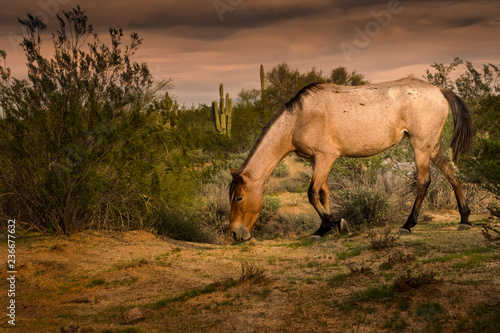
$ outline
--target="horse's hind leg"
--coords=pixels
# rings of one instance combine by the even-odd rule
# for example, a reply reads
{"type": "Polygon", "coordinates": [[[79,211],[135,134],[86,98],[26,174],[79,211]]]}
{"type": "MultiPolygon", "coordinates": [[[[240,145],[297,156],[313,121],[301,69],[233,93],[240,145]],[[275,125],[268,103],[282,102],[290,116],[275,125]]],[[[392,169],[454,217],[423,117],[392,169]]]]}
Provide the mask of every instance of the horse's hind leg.
{"type": "Polygon", "coordinates": [[[464,193],[460,182],[456,175],[455,171],[448,160],[446,158],[441,148],[440,148],[435,156],[431,157],[432,162],[440,169],[452,186],[455,193],[459,211],[461,218],[460,225],[459,229],[468,229],[470,226],[470,222],[467,220],[470,214],[470,210],[467,205],[464,193]]]}
{"type": "Polygon", "coordinates": [[[430,167],[430,155],[428,151],[419,149],[414,145],[415,156],[417,167],[417,196],[411,212],[406,222],[400,229],[400,233],[411,233],[411,228],[415,226],[417,223],[419,212],[424,199],[431,180],[430,177],[429,167],[430,167]]]}

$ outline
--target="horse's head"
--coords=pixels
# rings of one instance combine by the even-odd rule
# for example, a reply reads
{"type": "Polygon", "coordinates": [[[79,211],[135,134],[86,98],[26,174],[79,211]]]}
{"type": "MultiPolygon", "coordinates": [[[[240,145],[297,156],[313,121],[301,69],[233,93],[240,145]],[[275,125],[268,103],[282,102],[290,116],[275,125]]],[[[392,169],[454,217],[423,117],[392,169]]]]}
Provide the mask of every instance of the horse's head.
{"type": "Polygon", "coordinates": [[[237,174],[235,169],[231,168],[231,173],[233,177],[233,180],[230,186],[230,200],[231,204],[230,225],[230,230],[235,240],[241,240],[245,241],[251,239],[251,231],[256,222],[263,205],[263,200],[262,189],[248,181],[244,176],[237,174]]]}

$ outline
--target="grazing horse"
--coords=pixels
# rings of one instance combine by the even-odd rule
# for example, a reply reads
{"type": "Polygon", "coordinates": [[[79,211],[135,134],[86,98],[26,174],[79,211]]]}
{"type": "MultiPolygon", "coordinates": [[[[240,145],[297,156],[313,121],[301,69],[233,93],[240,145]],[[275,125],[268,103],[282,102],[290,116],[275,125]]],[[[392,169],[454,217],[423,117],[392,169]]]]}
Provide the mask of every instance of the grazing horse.
{"type": "Polygon", "coordinates": [[[315,83],[305,87],[293,98],[277,111],[274,117],[263,130],[251,152],[239,170],[231,169],[233,180],[230,186],[230,198],[231,206],[230,229],[235,240],[250,240],[251,231],[263,207],[263,185],[282,158],[292,152],[311,161],[314,170],[308,193],[309,200],[321,218],[321,225],[314,235],[323,236],[335,226],[339,226],[340,221],[335,221],[330,213],[328,177],[333,162],[339,157],[366,157],[380,153],[399,142],[408,133],[414,152],[417,169],[417,195],[412,211],[400,231],[408,233],[417,223],[419,211],[431,180],[429,170],[431,161],[442,171],[452,186],[455,193],[461,218],[460,227],[468,228],[470,210],[467,205],[462,187],[450,162],[446,159],[440,143],[440,136],[451,107],[454,123],[454,131],[451,144],[454,160],[470,148],[472,136],[471,118],[465,103],[450,90],[438,88],[424,81],[413,78],[405,78],[400,80],[362,86],[340,86],[328,83],[315,83]]]}

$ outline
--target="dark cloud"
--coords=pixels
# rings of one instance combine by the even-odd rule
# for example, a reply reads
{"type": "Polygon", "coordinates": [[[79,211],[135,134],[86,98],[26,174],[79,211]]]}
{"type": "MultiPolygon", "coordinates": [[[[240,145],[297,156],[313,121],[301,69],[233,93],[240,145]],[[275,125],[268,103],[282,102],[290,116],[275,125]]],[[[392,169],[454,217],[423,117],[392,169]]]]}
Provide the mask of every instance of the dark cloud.
{"type": "MultiPolygon", "coordinates": [[[[223,82],[233,97],[243,88],[259,87],[259,65],[263,63],[267,71],[280,62],[287,61],[293,69],[308,70],[314,66],[327,72],[340,65],[357,70],[373,81],[393,79],[412,73],[420,78],[432,62],[449,62],[457,55],[480,65],[487,62],[500,63],[499,50],[500,7],[497,0],[463,1],[389,0],[193,0],[189,1],[169,0],[86,0],[81,6],[100,35],[106,34],[107,27],[123,27],[126,34],[135,31],[145,40],[137,55],[138,60],[147,62],[156,78],[172,77],[176,86],[175,91],[181,102],[210,102],[212,95],[216,95],[218,84],[223,82]],[[366,28],[372,28],[369,38],[348,57],[341,47],[342,43],[356,46],[357,33],[366,33],[366,28]],[[386,18],[388,24],[381,24],[374,13],[381,14],[398,7],[386,18]],[[216,9],[216,1],[229,6],[222,11],[216,9]]],[[[9,64],[16,74],[23,72],[25,60],[14,51],[9,34],[22,35],[17,19],[28,12],[44,14],[49,22],[49,30],[59,25],[47,3],[60,4],[58,10],[68,10],[77,5],[77,0],[42,0],[38,1],[18,0],[4,4],[0,16],[0,49],[6,49],[9,55],[9,64]]]]}

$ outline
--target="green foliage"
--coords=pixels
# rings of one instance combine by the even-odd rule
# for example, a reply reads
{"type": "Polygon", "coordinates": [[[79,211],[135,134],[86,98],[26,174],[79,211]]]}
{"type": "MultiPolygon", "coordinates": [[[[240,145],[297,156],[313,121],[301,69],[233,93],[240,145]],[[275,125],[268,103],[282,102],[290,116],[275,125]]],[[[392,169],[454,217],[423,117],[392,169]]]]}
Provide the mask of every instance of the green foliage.
{"type": "Polygon", "coordinates": [[[448,66],[441,63],[437,63],[435,62],[429,66],[435,69],[435,73],[431,73],[428,69],[424,77],[427,81],[435,86],[442,88],[452,89],[454,87],[453,83],[449,77],[450,73],[458,66],[463,63],[463,60],[457,57],[448,66]]]}
{"type": "Polygon", "coordinates": [[[277,212],[281,206],[281,202],[279,198],[275,196],[266,195],[265,197],[264,195],[264,204],[259,219],[259,223],[263,223],[264,224],[268,222],[272,219],[276,217],[277,212]]]}
{"type": "Polygon", "coordinates": [[[364,290],[357,292],[353,293],[351,296],[352,299],[358,301],[364,301],[381,300],[390,299],[394,298],[397,289],[394,284],[389,285],[385,285],[368,287],[364,290]]]}
{"type": "Polygon", "coordinates": [[[500,195],[500,129],[498,117],[500,113],[500,96],[490,96],[480,102],[479,106],[473,111],[473,119],[476,131],[475,143],[473,153],[466,158],[464,162],[465,166],[465,173],[470,181],[480,184],[497,195],[500,195]]]}
{"type": "MultiPolygon", "coordinates": [[[[59,18],[60,28],[52,39],[55,53],[52,59],[41,54],[41,33],[47,28],[38,18],[31,15],[19,21],[28,32],[22,43],[27,58],[28,80],[11,79],[6,68],[1,69],[3,79],[0,86],[0,104],[6,116],[0,121],[0,148],[2,152],[0,178],[2,190],[10,194],[2,204],[5,213],[33,223],[39,229],[70,233],[112,216],[126,218],[123,214],[114,212],[114,207],[137,201],[144,187],[150,184],[150,172],[156,167],[152,162],[159,151],[148,147],[160,147],[154,143],[161,139],[161,134],[151,123],[149,114],[139,112],[154,99],[155,88],[147,65],[130,61],[142,42],[136,33],[131,33],[131,43],[122,48],[122,29],[109,29],[111,45],[102,43],[79,7],[59,18]],[[83,46],[89,38],[88,46],[83,46]]],[[[163,83],[161,88],[167,87],[168,83],[163,83]]]]}
{"type": "Polygon", "coordinates": [[[282,162],[278,164],[278,165],[274,170],[272,174],[272,176],[279,178],[283,178],[288,176],[290,173],[289,167],[287,165],[282,162]]]}
{"type": "Polygon", "coordinates": [[[325,81],[321,71],[316,70],[316,68],[312,68],[309,72],[302,74],[297,69],[292,70],[287,63],[282,63],[272,68],[272,70],[266,74],[267,87],[265,93],[267,102],[270,103],[270,107],[273,111],[283,105],[297,94],[298,91],[308,84],[320,81],[325,81]]]}
{"type": "Polygon", "coordinates": [[[342,190],[339,194],[341,209],[341,214],[358,228],[370,225],[381,225],[386,222],[391,208],[386,192],[381,188],[377,187],[371,188],[367,188],[363,186],[355,186],[355,188],[346,189],[342,190]]]}
{"type": "Polygon", "coordinates": [[[331,71],[330,76],[327,81],[338,85],[351,86],[365,85],[369,83],[368,81],[364,79],[364,75],[357,73],[355,69],[350,74],[345,67],[337,67],[331,71]]]}

